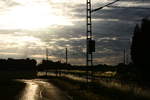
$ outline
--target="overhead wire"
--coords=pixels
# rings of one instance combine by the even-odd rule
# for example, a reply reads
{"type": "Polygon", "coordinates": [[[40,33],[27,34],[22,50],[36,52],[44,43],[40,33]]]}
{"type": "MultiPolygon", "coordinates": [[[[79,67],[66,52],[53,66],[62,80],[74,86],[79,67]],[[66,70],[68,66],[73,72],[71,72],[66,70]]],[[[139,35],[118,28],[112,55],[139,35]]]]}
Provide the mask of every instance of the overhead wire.
{"type": "Polygon", "coordinates": [[[105,7],[106,7],[115,3],[121,0],[116,0],[112,2],[100,7],[95,9],[91,10],[91,12],[94,12],[104,8],[105,7]]]}

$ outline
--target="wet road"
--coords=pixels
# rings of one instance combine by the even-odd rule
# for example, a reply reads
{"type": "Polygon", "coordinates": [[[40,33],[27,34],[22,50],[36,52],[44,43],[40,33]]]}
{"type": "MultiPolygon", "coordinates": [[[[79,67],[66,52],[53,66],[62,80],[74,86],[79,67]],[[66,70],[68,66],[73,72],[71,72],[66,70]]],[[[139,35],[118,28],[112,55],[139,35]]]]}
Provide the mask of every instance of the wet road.
{"type": "Polygon", "coordinates": [[[65,92],[61,91],[61,90],[45,80],[38,79],[35,79],[31,80],[20,80],[25,83],[26,83],[26,86],[24,90],[21,94],[21,96],[19,100],[71,100],[71,99],[65,92]]]}

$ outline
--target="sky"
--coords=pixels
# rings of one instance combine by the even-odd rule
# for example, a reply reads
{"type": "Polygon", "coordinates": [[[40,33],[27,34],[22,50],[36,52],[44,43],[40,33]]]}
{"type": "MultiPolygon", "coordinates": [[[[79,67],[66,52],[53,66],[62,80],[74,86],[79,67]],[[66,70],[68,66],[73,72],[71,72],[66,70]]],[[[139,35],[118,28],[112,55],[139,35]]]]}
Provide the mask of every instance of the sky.
{"type": "MultiPolygon", "coordinates": [[[[11,58],[21,59],[27,58],[31,58],[35,59],[40,62],[40,61],[45,58],[46,47],[49,51],[49,59],[55,61],[65,61],[65,48],[68,48],[68,53],[69,63],[74,64],[81,65],[85,65],[86,47],[86,11],[86,0],[0,0],[0,58],[4,59],[11,58]]],[[[132,35],[135,25],[141,22],[142,18],[150,16],[150,0],[120,0],[120,1],[112,5],[96,12],[92,13],[93,36],[96,41],[96,51],[94,54],[94,64],[117,64],[123,62],[123,53],[124,47],[129,55],[132,35]]],[[[92,9],[94,9],[113,1],[114,0],[92,0],[92,9]]]]}

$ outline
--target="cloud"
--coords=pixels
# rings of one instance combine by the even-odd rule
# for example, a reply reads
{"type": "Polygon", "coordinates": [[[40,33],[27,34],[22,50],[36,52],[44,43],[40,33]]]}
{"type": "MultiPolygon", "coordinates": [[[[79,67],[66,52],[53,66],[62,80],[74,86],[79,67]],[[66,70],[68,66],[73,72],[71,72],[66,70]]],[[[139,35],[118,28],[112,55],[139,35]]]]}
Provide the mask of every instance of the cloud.
{"type": "MultiPolygon", "coordinates": [[[[85,64],[86,36],[85,38],[86,32],[86,6],[84,0],[11,0],[13,1],[5,0],[1,0],[0,3],[1,7],[0,8],[0,18],[6,18],[6,14],[13,8],[20,6],[39,5],[46,5],[46,7],[50,8],[52,14],[59,16],[64,16],[74,25],[53,25],[35,30],[19,29],[12,29],[6,28],[5,19],[3,22],[5,25],[0,24],[0,56],[5,58],[10,57],[22,58],[29,57],[38,59],[43,59],[45,53],[45,49],[48,48],[49,50],[50,59],[59,60],[65,61],[65,48],[68,47],[68,54],[70,63],[75,64],[85,64]]],[[[149,9],[142,9],[150,6],[150,1],[146,0],[121,0],[112,6],[117,6],[120,8],[114,7],[107,7],[103,9],[92,14],[93,34],[96,41],[96,51],[94,54],[94,63],[97,64],[101,63],[112,64],[116,64],[122,62],[123,49],[125,48],[129,49],[130,44],[129,41],[132,35],[133,30],[135,25],[140,22],[143,17],[150,16],[149,9]]],[[[91,8],[96,8],[102,5],[112,1],[113,0],[105,0],[101,1],[97,0],[93,0],[93,7],[91,8]]]]}

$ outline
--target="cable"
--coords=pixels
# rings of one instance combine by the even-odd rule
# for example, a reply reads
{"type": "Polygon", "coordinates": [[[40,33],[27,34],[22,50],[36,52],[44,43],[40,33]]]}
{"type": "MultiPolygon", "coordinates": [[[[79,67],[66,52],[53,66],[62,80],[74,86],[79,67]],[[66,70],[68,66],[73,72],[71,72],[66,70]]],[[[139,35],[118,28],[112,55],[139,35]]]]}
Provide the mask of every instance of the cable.
{"type": "Polygon", "coordinates": [[[126,8],[139,9],[150,9],[150,8],[144,7],[129,7],[117,6],[111,5],[106,7],[115,8],[126,8]]]}
{"type": "Polygon", "coordinates": [[[91,12],[94,12],[103,8],[113,4],[121,0],[116,0],[112,2],[100,7],[95,9],[91,10],[91,12]]]}

